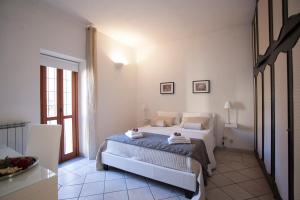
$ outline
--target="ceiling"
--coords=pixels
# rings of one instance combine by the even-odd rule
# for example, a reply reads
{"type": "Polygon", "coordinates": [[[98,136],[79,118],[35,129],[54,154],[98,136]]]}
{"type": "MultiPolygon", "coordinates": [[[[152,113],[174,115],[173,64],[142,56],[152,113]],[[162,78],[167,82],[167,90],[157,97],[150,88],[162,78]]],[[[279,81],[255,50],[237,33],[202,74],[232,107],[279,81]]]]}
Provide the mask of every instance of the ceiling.
{"type": "Polygon", "coordinates": [[[256,0],[44,0],[50,4],[80,18],[86,22],[94,24],[99,31],[119,41],[127,44],[133,47],[138,47],[189,37],[209,32],[227,27],[251,23],[256,0]]]}

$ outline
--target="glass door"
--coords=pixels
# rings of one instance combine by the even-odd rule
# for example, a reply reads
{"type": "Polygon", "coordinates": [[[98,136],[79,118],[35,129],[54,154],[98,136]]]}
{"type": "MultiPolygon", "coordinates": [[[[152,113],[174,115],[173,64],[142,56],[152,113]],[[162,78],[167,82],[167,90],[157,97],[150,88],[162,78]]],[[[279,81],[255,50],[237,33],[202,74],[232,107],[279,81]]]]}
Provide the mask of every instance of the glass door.
{"type": "Polygon", "coordinates": [[[78,155],[78,127],[77,120],[78,122],[77,113],[77,72],[73,72],[69,70],[60,69],[49,67],[41,66],[41,123],[50,125],[61,124],[62,126],[62,132],[60,148],[60,152],[59,161],[62,162],[73,158],[78,155]]]}

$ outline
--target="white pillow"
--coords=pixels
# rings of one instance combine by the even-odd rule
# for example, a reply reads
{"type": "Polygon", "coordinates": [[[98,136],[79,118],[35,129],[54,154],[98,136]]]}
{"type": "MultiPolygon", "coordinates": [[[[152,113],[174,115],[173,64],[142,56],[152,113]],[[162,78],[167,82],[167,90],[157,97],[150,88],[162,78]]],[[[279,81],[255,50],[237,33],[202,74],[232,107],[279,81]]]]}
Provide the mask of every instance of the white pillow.
{"type": "Polygon", "coordinates": [[[197,123],[187,122],[183,122],[181,125],[182,128],[187,129],[202,130],[203,128],[201,123],[197,123]]]}
{"type": "Polygon", "coordinates": [[[205,117],[212,118],[212,114],[210,113],[204,113],[190,112],[183,112],[182,115],[182,117],[205,117]]]}
{"type": "Polygon", "coordinates": [[[175,124],[173,125],[177,125],[180,124],[180,119],[181,117],[179,112],[175,112],[161,111],[157,111],[157,115],[159,116],[170,117],[175,117],[175,124]]]}
{"type": "Polygon", "coordinates": [[[165,126],[165,121],[163,120],[155,120],[153,121],[152,121],[150,125],[154,127],[165,127],[166,125],[165,126]]]}
{"type": "Polygon", "coordinates": [[[209,119],[208,128],[210,129],[210,128],[214,127],[215,115],[214,113],[210,113],[204,112],[203,113],[197,112],[183,112],[182,114],[182,118],[187,117],[208,117],[209,119]]]}

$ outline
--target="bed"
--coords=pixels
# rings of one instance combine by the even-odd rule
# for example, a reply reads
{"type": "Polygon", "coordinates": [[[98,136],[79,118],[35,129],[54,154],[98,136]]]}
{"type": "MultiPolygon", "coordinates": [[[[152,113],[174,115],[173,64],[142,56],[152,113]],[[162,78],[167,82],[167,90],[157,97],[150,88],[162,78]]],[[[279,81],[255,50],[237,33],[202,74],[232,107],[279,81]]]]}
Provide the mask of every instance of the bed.
{"type": "MultiPolygon", "coordinates": [[[[98,152],[97,159],[97,167],[99,170],[103,166],[111,166],[162,182],[185,189],[187,198],[194,196],[193,199],[205,199],[204,189],[203,170],[200,163],[192,158],[168,152],[122,143],[115,141],[107,140],[104,145],[101,146],[98,152]]],[[[210,163],[208,166],[208,173],[211,173],[211,170],[215,168],[216,164],[213,152],[215,145],[214,127],[215,121],[214,115],[210,114],[205,114],[210,117],[209,124],[209,128],[206,130],[194,130],[181,128],[178,124],[170,127],[156,127],[148,126],[140,127],[138,131],[149,133],[164,135],[169,135],[175,132],[179,132],[184,135],[190,138],[202,139],[205,144],[207,153],[210,163]]]]}

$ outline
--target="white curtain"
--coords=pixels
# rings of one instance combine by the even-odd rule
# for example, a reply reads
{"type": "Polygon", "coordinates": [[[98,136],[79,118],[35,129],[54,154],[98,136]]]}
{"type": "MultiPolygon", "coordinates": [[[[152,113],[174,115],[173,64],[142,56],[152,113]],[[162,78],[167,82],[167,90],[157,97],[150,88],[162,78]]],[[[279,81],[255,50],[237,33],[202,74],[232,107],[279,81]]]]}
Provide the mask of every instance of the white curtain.
{"type": "Polygon", "coordinates": [[[97,141],[95,125],[96,107],[96,78],[97,56],[97,31],[95,27],[89,26],[86,30],[86,60],[87,58],[86,67],[86,98],[87,102],[86,125],[86,133],[88,134],[84,134],[89,138],[86,140],[88,143],[88,155],[89,159],[95,159],[97,150],[97,141]]]}

